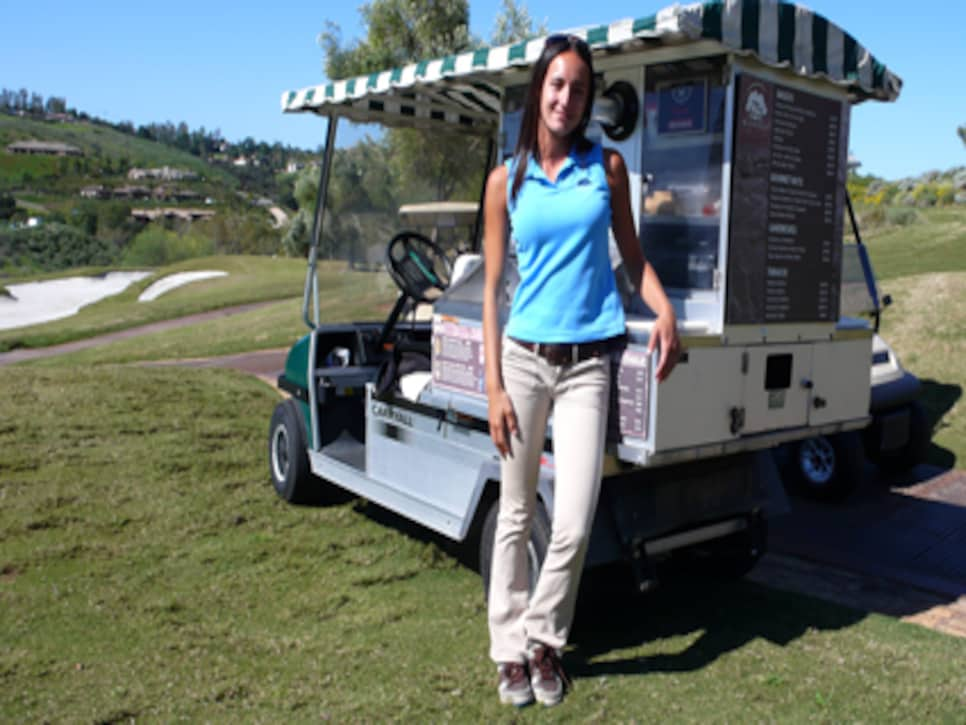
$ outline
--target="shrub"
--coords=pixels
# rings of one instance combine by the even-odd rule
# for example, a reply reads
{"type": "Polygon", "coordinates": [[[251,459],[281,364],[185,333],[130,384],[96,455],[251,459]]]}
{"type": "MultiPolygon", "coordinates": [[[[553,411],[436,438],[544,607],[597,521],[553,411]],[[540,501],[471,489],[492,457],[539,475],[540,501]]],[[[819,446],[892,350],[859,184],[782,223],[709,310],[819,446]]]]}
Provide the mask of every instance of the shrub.
{"type": "Polygon", "coordinates": [[[912,192],[912,197],[916,206],[921,207],[928,207],[933,206],[937,203],[938,197],[935,185],[930,183],[918,185],[912,192]]]}
{"type": "Polygon", "coordinates": [[[180,234],[155,225],[150,225],[135,237],[124,253],[123,261],[128,264],[142,266],[160,266],[187,259],[213,254],[214,246],[209,238],[193,233],[180,234]]]}
{"type": "Polygon", "coordinates": [[[114,263],[116,256],[109,242],[89,236],[73,226],[49,221],[39,226],[25,229],[0,230],[0,267],[34,271],[52,271],[79,266],[103,266],[114,263]]]}
{"type": "Polygon", "coordinates": [[[955,188],[950,184],[942,184],[937,187],[937,204],[944,205],[948,205],[954,203],[955,197],[955,188]]]}
{"type": "MultiPolygon", "coordinates": [[[[870,205],[857,210],[858,223],[860,230],[880,226],[886,223],[886,211],[884,207],[878,205],[874,206],[870,205]]],[[[851,230],[850,224],[846,223],[846,229],[851,230]]]]}
{"type": "Polygon", "coordinates": [[[919,222],[919,214],[914,208],[908,207],[900,207],[889,207],[886,211],[886,222],[891,225],[904,226],[919,222]]]}

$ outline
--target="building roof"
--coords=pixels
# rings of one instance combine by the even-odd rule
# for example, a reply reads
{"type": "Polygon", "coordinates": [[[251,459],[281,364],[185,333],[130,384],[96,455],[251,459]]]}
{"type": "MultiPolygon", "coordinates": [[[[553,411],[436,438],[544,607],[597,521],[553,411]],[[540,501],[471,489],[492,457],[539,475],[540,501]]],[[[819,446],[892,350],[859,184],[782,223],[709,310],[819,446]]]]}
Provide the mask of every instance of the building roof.
{"type": "Polygon", "coordinates": [[[7,150],[12,152],[21,151],[28,151],[52,153],[65,153],[78,154],[82,153],[80,148],[72,145],[60,142],[51,142],[32,139],[30,140],[14,142],[6,146],[7,150]]]}

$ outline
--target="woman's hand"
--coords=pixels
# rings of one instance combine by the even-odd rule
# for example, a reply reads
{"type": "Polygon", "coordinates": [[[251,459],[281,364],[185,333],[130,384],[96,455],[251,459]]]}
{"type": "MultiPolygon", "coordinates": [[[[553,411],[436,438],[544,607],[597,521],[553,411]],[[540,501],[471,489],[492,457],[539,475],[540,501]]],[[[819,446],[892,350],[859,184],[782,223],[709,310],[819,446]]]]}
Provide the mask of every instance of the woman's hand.
{"type": "Polygon", "coordinates": [[[488,405],[489,433],[500,454],[504,458],[512,454],[511,438],[518,435],[518,428],[516,416],[510,399],[505,390],[499,389],[488,393],[488,405]]]}
{"type": "Polygon", "coordinates": [[[669,309],[657,317],[651,332],[648,348],[648,354],[658,347],[660,351],[660,356],[656,372],[657,381],[664,381],[670,374],[680,357],[680,343],[677,332],[676,318],[673,310],[669,309]]]}

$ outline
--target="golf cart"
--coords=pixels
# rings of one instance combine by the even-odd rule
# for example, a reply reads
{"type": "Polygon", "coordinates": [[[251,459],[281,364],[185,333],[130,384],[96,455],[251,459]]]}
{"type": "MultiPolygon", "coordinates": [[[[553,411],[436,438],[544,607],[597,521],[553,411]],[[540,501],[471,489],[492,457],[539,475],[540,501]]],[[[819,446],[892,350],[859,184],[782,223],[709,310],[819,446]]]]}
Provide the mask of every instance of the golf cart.
{"type": "Polygon", "coordinates": [[[848,206],[855,242],[844,245],[841,296],[841,313],[871,320],[874,331],[870,371],[870,407],[871,423],[860,433],[852,431],[811,437],[783,445],[775,450],[776,459],[786,483],[795,493],[817,500],[836,502],[847,499],[863,481],[867,459],[877,465],[883,474],[903,472],[924,460],[931,436],[930,426],[923,407],[919,401],[920,383],[916,376],[903,368],[897,355],[878,333],[882,309],[892,303],[890,297],[880,295],[872,268],[848,199],[848,206]]]}
{"type": "MultiPolygon", "coordinates": [[[[589,41],[599,76],[590,135],[621,151],[629,170],[633,211],[645,254],[655,266],[675,307],[684,354],[668,381],[655,382],[655,355],[646,352],[654,317],[637,299],[618,263],[614,269],[626,299],[628,344],[616,361],[603,482],[585,565],[629,561],[641,591],[654,584],[655,563],[679,555],[713,556],[719,570],[743,574],[766,548],[766,520],[788,507],[770,449],[786,442],[862,429],[869,423],[869,362],[874,332],[868,320],[839,316],[843,220],[850,103],[896,98],[901,82],[841,28],[802,7],[786,3],[728,1],[671,6],[654,15],[571,31],[589,41]]],[[[481,222],[476,218],[468,252],[454,259],[427,235],[404,229],[388,241],[385,266],[400,293],[384,321],[321,324],[318,244],[339,119],[484,138],[490,143],[486,170],[513,154],[530,68],[542,51],[543,37],[528,41],[454,55],[283,94],[284,112],[313,112],[328,117],[327,136],[303,304],[308,333],[290,351],[278,386],[293,396],[278,405],[270,425],[269,458],[274,489],[289,502],[308,501],[337,485],[457,541],[478,539],[483,580],[487,581],[499,490],[499,457],[489,437],[483,372],[481,222]],[[432,304],[431,320],[410,313],[417,304],[432,304]]],[[[538,572],[553,524],[554,464],[549,432],[538,483],[539,510],[531,534],[532,575],[538,572]]],[[[516,284],[511,240],[503,317],[516,284]]]]}

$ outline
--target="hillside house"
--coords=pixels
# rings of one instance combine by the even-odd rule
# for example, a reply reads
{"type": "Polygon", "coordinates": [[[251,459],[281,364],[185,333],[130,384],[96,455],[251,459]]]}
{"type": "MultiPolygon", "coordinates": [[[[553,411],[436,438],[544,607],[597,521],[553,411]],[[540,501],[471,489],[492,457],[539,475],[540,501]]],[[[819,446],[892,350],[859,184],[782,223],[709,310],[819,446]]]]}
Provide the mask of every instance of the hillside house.
{"type": "Polygon", "coordinates": [[[83,152],[80,148],[65,143],[34,140],[29,140],[11,143],[6,146],[6,150],[11,153],[24,154],[38,154],[62,156],[83,156],[83,152]]]}
{"type": "Polygon", "coordinates": [[[83,187],[80,191],[80,196],[89,199],[106,199],[110,197],[112,191],[102,185],[94,185],[92,186],[83,187]]]}
{"type": "Polygon", "coordinates": [[[141,186],[125,186],[116,188],[113,191],[113,197],[121,199],[147,199],[152,197],[152,190],[141,186]]]}
{"type": "Polygon", "coordinates": [[[215,211],[202,209],[188,208],[170,208],[134,209],[131,210],[131,216],[141,221],[154,221],[161,218],[176,219],[184,221],[192,221],[202,219],[210,219],[215,215],[215,211]]]}
{"type": "Polygon", "coordinates": [[[164,166],[159,168],[133,168],[129,170],[127,175],[129,180],[141,180],[154,179],[166,181],[194,180],[200,178],[196,172],[184,169],[174,168],[168,166],[164,166]]]}

